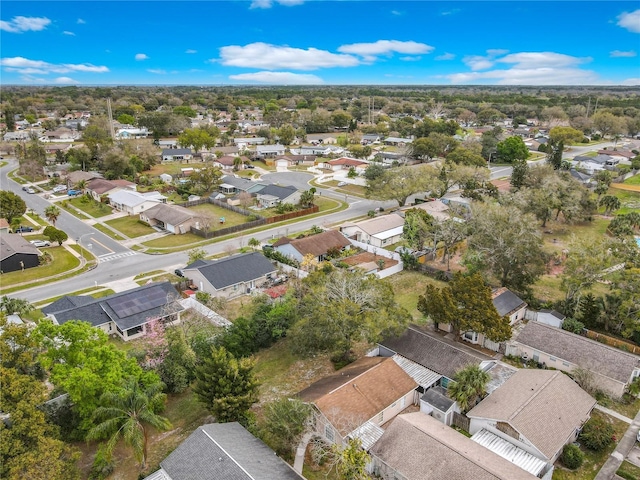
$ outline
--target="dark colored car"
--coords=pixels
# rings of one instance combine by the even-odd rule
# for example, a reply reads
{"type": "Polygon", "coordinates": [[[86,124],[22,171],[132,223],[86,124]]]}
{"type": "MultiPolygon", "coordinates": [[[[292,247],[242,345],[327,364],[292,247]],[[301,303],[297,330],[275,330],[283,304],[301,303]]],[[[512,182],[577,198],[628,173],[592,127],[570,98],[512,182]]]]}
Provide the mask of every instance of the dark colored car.
{"type": "Polygon", "coordinates": [[[27,226],[20,226],[15,230],[15,234],[16,233],[33,232],[33,227],[27,226]]]}
{"type": "Polygon", "coordinates": [[[181,269],[177,269],[174,271],[175,275],[176,275],[180,277],[184,277],[184,273],[181,269]]]}

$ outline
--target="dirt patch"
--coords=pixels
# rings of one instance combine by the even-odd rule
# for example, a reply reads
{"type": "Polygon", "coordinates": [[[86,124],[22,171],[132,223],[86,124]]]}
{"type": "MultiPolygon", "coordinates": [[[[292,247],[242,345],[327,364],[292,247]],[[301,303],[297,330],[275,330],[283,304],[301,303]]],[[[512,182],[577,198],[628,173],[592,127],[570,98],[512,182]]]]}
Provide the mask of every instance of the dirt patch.
{"type": "Polygon", "coordinates": [[[498,180],[491,180],[491,183],[496,186],[497,190],[501,192],[506,192],[510,191],[511,188],[510,179],[502,179],[498,180]]]}
{"type": "Polygon", "coordinates": [[[383,269],[392,267],[398,264],[399,262],[395,260],[382,256],[374,254],[370,252],[362,252],[362,253],[342,259],[342,263],[343,262],[351,266],[354,266],[371,263],[376,263],[380,261],[380,260],[384,261],[384,265],[383,269]]]}
{"type": "Polygon", "coordinates": [[[610,185],[611,187],[612,188],[629,191],[640,192],[640,185],[626,184],[614,183],[610,185]]]}

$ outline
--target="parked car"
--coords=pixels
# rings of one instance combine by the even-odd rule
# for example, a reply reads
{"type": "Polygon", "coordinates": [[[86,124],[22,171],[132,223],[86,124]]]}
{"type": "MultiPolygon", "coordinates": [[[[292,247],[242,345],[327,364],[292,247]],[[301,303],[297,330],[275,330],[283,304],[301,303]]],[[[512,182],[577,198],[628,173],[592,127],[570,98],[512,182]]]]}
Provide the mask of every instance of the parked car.
{"type": "Polygon", "coordinates": [[[174,271],[175,275],[176,275],[180,277],[184,277],[184,273],[181,269],[177,269],[174,271]]]}
{"type": "Polygon", "coordinates": [[[51,245],[49,241],[43,240],[32,240],[34,241],[30,241],[30,243],[39,248],[40,247],[48,247],[51,245]]]}
{"type": "Polygon", "coordinates": [[[340,182],[339,182],[337,186],[339,187],[346,186],[347,184],[347,182],[342,181],[340,182]]]}
{"type": "Polygon", "coordinates": [[[72,189],[70,191],[69,189],[67,193],[69,196],[73,196],[80,195],[82,192],[80,190],[76,190],[72,189]]]}
{"type": "Polygon", "coordinates": [[[63,185],[58,185],[54,187],[53,190],[54,193],[58,193],[63,192],[67,190],[67,187],[63,185]]]}
{"type": "Polygon", "coordinates": [[[251,169],[255,169],[255,167],[256,166],[252,165],[248,164],[250,165],[246,165],[246,168],[251,169]]]}
{"type": "Polygon", "coordinates": [[[27,226],[20,226],[14,230],[14,233],[20,233],[29,232],[33,232],[33,227],[27,226]]]}
{"type": "Polygon", "coordinates": [[[28,187],[26,186],[22,186],[22,190],[25,191],[26,191],[28,187]]]}
{"type": "Polygon", "coordinates": [[[31,194],[35,194],[36,192],[36,190],[31,187],[27,187],[26,190],[27,193],[31,194]]]}

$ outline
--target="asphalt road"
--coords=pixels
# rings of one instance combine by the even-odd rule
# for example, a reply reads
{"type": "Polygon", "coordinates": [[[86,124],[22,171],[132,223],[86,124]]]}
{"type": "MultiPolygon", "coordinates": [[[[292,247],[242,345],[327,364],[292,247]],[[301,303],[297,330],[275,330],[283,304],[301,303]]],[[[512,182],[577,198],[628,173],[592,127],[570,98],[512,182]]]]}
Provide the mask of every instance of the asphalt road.
{"type": "MultiPolygon", "coordinates": [[[[129,250],[84,222],[63,211],[56,225],[67,232],[70,238],[79,239],[81,244],[87,247],[91,243],[91,251],[98,256],[100,262],[95,269],[71,278],[22,291],[9,295],[35,302],[83,289],[88,287],[131,278],[141,273],[159,269],[171,271],[176,268],[184,267],[188,258],[188,252],[181,252],[163,255],[150,255],[129,250]]],[[[230,248],[235,249],[246,246],[250,238],[255,237],[263,243],[295,232],[308,229],[315,225],[324,227],[343,222],[354,217],[366,215],[369,210],[379,207],[388,208],[395,206],[395,202],[381,202],[365,200],[357,197],[343,195],[329,189],[320,189],[323,196],[332,196],[349,202],[349,208],[343,211],[300,221],[286,226],[278,226],[252,234],[238,234],[235,238],[208,245],[202,248],[210,255],[223,253],[230,248]]],[[[0,171],[0,180],[3,189],[12,191],[23,197],[29,208],[41,213],[50,203],[38,194],[28,194],[22,190],[20,185],[7,178],[7,173],[16,167],[16,163],[3,167],[0,171]]],[[[269,180],[275,183],[296,185],[298,188],[309,189],[308,181],[314,176],[298,172],[269,173],[269,180]]]]}

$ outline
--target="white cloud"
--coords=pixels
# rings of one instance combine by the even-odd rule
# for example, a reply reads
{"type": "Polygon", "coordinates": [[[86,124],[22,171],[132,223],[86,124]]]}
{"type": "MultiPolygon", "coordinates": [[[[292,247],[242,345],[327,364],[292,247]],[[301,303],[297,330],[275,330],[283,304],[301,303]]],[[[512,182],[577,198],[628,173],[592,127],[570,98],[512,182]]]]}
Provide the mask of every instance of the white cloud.
{"type": "Polygon", "coordinates": [[[460,12],[462,10],[455,8],[450,10],[441,12],[441,15],[444,16],[454,15],[460,12]]]}
{"type": "Polygon", "coordinates": [[[53,64],[38,60],[32,60],[21,57],[0,58],[0,65],[7,71],[25,74],[40,74],[78,72],[102,73],[110,71],[107,66],[97,66],[90,64],[53,64]]]}
{"type": "Polygon", "coordinates": [[[640,9],[630,12],[625,12],[621,14],[617,17],[618,20],[617,25],[630,31],[634,33],[640,33],[640,9]]]}
{"type": "Polygon", "coordinates": [[[638,78],[630,78],[625,80],[620,83],[623,85],[630,85],[635,86],[640,85],[640,77],[638,78]]]}
{"type": "Polygon", "coordinates": [[[143,61],[149,59],[149,58],[146,54],[142,53],[139,53],[135,55],[135,60],[138,61],[143,61]]]}
{"type": "Polygon", "coordinates": [[[28,31],[40,31],[45,29],[51,22],[51,20],[45,17],[32,17],[16,16],[10,21],[0,21],[0,30],[15,33],[22,33],[28,31]]]}
{"type": "Polygon", "coordinates": [[[86,24],[86,21],[81,18],[78,18],[76,23],[79,24],[86,24]]]}
{"type": "Polygon", "coordinates": [[[510,54],[500,57],[495,57],[500,51],[492,50],[487,57],[477,56],[468,56],[462,60],[473,70],[445,76],[454,84],[469,83],[483,83],[487,81],[494,84],[503,85],[577,85],[602,83],[602,81],[594,71],[581,69],[579,65],[592,61],[589,57],[581,58],[553,52],[523,52],[510,54]],[[500,64],[509,64],[509,68],[489,70],[493,65],[500,64]],[[488,70],[481,72],[477,70],[488,70]]]}
{"type": "Polygon", "coordinates": [[[473,72],[452,74],[447,76],[453,84],[470,84],[482,83],[483,80],[491,80],[491,83],[499,85],[580,85],[601,83],[597,75],[592,71],[575,68],[556,68],[543,67],[539,68],[523,69],[517,68],[479,72],[473,72]]]}
{"type": "Polygon", "coordinates": [[[57,84],[79,84],[80,82],[69,77],[58,77],[54,79],[54,83],[57,84]]]}
{"type": "Polygon", "coordinates": [[[404,13],[400,11],[396,10],[392,10],[391,13],[392,15],[396,16],[400,16],[404,15],[404,13]]]}
{"type": "Polygon", "coordinates": [[[283,6],[294,6],[303,4],[305,0],[253,0],[250,6],[250,9],[268,9],[272,7],[275,3],[279,4],[283,6]]]}
{"type": "Polygon", "coordinates": [[[409,62],[415,61],[419,61],[423,58],[420,56],[407,56],[403,57],[400,57],[399,60],[404,61],[411,61],[409,62]]]}
{"type": "Polygon", "coordinates": [[[318,76],[310,74],[298,74],[290,72],[284,72],[262,71],[264,72],[247,73],[234,75],[230,75],[229,78],[233,80],[256,82],[270,84],[285,84],[289,85],[293,84],[308,85],[323,84],[323,80],[318,76]]]}
{"type": "Polygon", "coordinates": [[[437,56],[436,55],[435,60],[440,61],[453,60],[456,56],[455,54],[449,53],[448,52],[441,55],[437,56]]]}
{"type": "Polygon", "coordinates": [[[184,52],[187,54],[193,54],[197,53],[197,50],[189,49],[188,49],[184,52]]]}
{"type": "Polygon", "coordinates": [[[610,57],[614,58],[621,57],[636,57],[637,53],[633,50],[629,51],[623,51],[615,50],[610,52],[610,57]]]}
{"type": "Polygon", "coordinates": [[[432,46],[422,43],[411,41],[383,40],[378,40],[377,42],[371,43],[360,43],[343,45],[338,48],[338,52],[359,55],[369,59],[374,56],[379,55],[389,55],[393,53],[408,54],[424,54],[429,53],[435,49],[432,46]]]}
{"type": "Polygon", "coordinates": [[[148,69],[146,70],[150,73],[161,75],[167,74],[167,71],[162,69],[148,69]]]}
{"type": "MultiPolygon", "coordinates": [[[[259,42],[241,46],[233,45],[220,48],[220,61],[223,65],[230,66],[271,70],[282,68],[298,70],[314,70],[320,68],[343,67],[349,67],[361,64],[358,59],[350,55],[335,54],[327,51],[310,48],[306,50],[285,46],[279,46],[259,42]]],[[[210,62],[217,62],[213,58],[210,62]]]]}
{"type": "Polygon", "coordinates": [[[508,50],[500,49],[487,49],[486,52],[487,56],[475,55],[468,55],[463,58],[463,62],[468,66],[474,71],[481,70],[485,70],[491,68],[495,63],[495,57],[508,53],[508,50]]]}
{"type": "Polygon", "coordinates": [[[75,33],[70,31],[63,31],[62,33],[65,35],[71,36],[75,36],[75,33]]]}
{"type": "Polygon", "coordinates": [[[548,67],[552,68],[574,66],[583,63],[587,63],[593,60],[589,57],[575,57],[563,54],[552,52],[521,52],[523,53],[510,54],[497,60],[497,62],[515,64],[515,68],[526,69],[548,67]]]}

